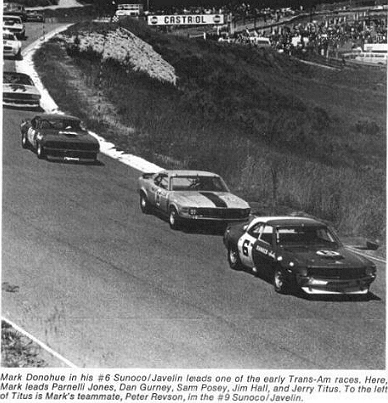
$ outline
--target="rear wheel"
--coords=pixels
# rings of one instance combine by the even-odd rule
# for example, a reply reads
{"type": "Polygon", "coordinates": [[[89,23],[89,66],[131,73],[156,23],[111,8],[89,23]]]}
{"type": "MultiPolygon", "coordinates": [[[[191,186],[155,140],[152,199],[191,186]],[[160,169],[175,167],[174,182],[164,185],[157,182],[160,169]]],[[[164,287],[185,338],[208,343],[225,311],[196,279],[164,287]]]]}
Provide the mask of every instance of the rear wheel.
{"type": "Polygon", "coordinates": [[[181,228],[181,220],[175,207],[171,207],[169,211],[169,220],[170,228],[176,230],[177,230],[181,228]]]}
{"type": "Polygon", "coordinates": [[[46,156],[44,148],[41,143],[37,143],[37,155],[39,159],[44,159],[46,156]]]}
{"type": "Polygon", "coordinates": [[[242,268],[242,264],[240,259],[239,254],[237,247],[229,245],[228,248],[227,253],[227,257],[230,268],[234,270],[241,270],[242,268]]]}

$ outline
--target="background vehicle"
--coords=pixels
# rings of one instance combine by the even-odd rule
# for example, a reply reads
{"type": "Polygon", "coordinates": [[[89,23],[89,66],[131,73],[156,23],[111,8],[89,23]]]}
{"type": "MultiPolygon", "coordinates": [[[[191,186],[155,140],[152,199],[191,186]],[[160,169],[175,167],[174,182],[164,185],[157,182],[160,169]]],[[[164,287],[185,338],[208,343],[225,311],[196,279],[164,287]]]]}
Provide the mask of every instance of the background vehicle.
{"type": "Polygon", "coordinates": [[[11,15],[3,15],[3,29],[6,30],[10,31],[11,33],[15,34],[18,39],[25,39],[25,27],[23,23],[21,18],[19,16],[11,15]]]}
{"type": "Polygon", "coordinates": [[[41,96],[38,90],[35,86],[31,78],[26,74],[14,72],[3,72],[3,105],[8,106],[22,107],[37,108],[40,106],[40,102],[41,96]]]}
{"type": "Polygon", "coordinates": [[[32,120],[24,120],[21,125],[22,143],[22,148],[33,148],[36,152],[39,159],[50,158],[61,159],[67,161],[96,161],[99,150],[99,144],[98,140],[89,134],[83,126],[81,121],[77,118],[69,115],[53,114],[43,114],[35,116],[32,120]]]}
{"type": "Polygon", "coordinates": [[[225,222],[246,220],[250,213],[250,207],[247,202],[232,194],[220,176],[210,172],[185,170],[165,170],[158,173],[143,174],[139,179],[140,206],[143,213],[148,213],[154,208],[169,217],[170,228],[177,229],[184,223],[199,221],[225,222]]]}
{"type": "Polygon", "coordinates": [[[21,43],[12,32],[8,31],[3,31],[3,56],[6,57],[14,57],[20,60],[21,56],[21,51],[22,45],[21,43]]]}
{"type": "Polygon", "coordinates": [[[9,15],[18,16],[20,17],[22,21],[26,21],[26,17],[27,13],[23,5],[16,3],[8,2],[4,2],[3,7],[3,15],[9,15]]]}
{"type": "Polygon", "coordinates": [[[44,14],[35,10],[28,10],[26,13],[26,21],[29,22],[45,22],[45,19],[44,14]]]}
{"type": "Polygon", "coordinates": [[[311,218],[287,217],[256,217],[248,224],[233,225],[228,227],[224,236],[224,243],[226,247],[229,265],[233,269],[247,268],[255,273],[260,273],[272,280],[276,292],[283,293],[300,289],[309,294],[364,294],[368,293],[370,285],[376,277],[376,269],[374,264],[367,259],[345,248],[336,235],[326,224],[311,218]]]}

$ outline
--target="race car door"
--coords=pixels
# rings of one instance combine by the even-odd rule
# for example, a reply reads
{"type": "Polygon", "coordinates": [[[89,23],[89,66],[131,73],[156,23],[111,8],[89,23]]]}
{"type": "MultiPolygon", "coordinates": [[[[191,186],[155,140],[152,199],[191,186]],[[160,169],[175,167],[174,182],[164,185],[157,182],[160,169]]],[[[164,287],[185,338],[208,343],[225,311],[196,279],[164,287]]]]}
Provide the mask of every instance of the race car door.
{"type": "Polygon", "coordinates": [[[156,207],[166,212],[167,210],[167,205],[168,183],[168,175],[164,173],[162,173],[156,177],[154,181],[154,185],[151,190],[155,193],[155,203],[156,207]]]}
{"type": "Polygon", "coordinates": [[[263,224],[261,228],[256,241],[254,245],[253,244],[252,257],[253,261],[256,268],[265,270],[271,268],[275,258],[275,253],[273,245],[274,229],[271,225],[263,224]]]}
{"type": "Polygon", "coordinates": [[[263,225],[262,223],[256,223],[246,232],[239,239],[237,244],[239,253],[240,259],[243,265],[247,267],[252,268],[255,266],[252,255],[252,248],[258,237],[261,229],[263,225]]]}

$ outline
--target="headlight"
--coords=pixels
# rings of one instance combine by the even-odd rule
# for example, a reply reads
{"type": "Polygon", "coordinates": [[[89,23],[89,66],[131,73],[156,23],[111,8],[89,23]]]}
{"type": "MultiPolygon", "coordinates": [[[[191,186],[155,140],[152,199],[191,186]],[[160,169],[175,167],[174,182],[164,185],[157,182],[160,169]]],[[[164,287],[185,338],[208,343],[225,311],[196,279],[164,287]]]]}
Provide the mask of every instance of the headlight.
{"type": "Polygon", "coordinates": [[[39,95],[37,95],[33,94],[32,96],[31,94],[31,99],[38,100],[40,100],[41,96],[39,95]]]}
{"type": "Polygon", "coordinates": [[[375,274],[376,270],[376,266],[368,266],[367,268],[366,266],[365,273],[367,276],[371,276],[375,274]]]}
{"type": "Polygon", "coordinates": [[[189,214],[192,215],[197,215],[197,210],[194,208],[190,208],[189,210],[189,214]]]}

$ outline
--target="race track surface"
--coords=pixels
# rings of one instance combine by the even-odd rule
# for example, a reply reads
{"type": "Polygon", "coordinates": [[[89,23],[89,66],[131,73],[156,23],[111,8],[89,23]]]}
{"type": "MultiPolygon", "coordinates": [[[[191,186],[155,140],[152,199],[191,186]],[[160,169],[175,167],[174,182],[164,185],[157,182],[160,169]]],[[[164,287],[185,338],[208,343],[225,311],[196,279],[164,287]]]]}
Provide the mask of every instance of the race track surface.
{"type": "MultiPolygon", "coordinates": [[[[229,269],[221,236],[207,233],[172,231],[166,222],[155,215],[141,215],[136,188],[139,172],[101,154],[98,165],[74,164],[39,160],[34,153],[21,147],[19,126],[22,118],[35,116],[35,112],[7,108],[3,110],[3,208],[2,281],[19,287],[19,292],[2,294],[2,313],[80,367],[216,368],[383,369],[385,364],[385,267],[378,262],[378,278],[372,286],[369,298],[307,299],[290,295],[283,296],[275,293],[271,284],[246,272],[235,272],[229,269]]],[[[39,24],[27,24],[28,44],[42,33],[39,24]]],[[[4,69],[13,69],[13,61],[5,61],[4,69]]]]}

